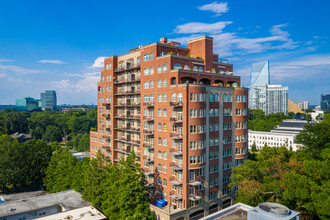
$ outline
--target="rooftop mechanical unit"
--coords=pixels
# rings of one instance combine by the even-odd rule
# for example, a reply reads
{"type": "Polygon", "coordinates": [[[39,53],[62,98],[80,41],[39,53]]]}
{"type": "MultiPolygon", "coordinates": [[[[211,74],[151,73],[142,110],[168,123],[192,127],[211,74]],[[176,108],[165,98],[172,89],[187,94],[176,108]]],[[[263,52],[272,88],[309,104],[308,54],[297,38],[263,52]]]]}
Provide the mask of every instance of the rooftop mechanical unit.
{"type": "Polygon", "coordinates": [[[248,211],[248,215],[247,219],[252,220],[273,220],[277,219],[284,220],[299,220],[300,218],[300,213],[295,211],[291,210],[285,206],[280,204],[265,202],[267,203],[262,203],[260,204],[256,207],[248,211]]]}

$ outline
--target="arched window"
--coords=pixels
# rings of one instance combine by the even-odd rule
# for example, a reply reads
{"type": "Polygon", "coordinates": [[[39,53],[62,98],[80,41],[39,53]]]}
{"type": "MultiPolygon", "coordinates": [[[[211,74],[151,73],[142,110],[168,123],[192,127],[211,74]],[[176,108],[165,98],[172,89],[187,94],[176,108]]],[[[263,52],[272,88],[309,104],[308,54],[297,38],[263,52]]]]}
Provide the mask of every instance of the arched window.
{"type": "Polygon", "coordinates": [[[163,155],[163,159],[166,160],[167,160],[167,154],[164,150],[163,155]]]}
{"type": "Polygon", "coordinates": [[[140,57],[138,57],[137,60],[137,64],[140,65],[140,57]]]}
{"type": "Polygon", "coordinates": [[[216,92],[214,100],[216,102],[220,101],[219,100],[219,96],[216,92]]]}
{"type": "Polygon", "coordinates": [[[171,85],[176,85],[176,79],[177,78],[173,77],[171,79],[171,85]]]}
{"type": "Polygon", "coordinates": [[[144,97],[144,102],[147,103],[149,102],[149,97],[150,96],[146,95],[144,97]]]}
{"type": "Polygon", "coordinates": [[[158,80],[158,88],[161,88],[162,86],[162,80],[158,80]]]}
{"type": "Polygon", "coordinates": [[[108,65],[110,64],[106,64],[106,70],[108,70],[108,65]]]}
{"type": "Polygon", "coordinates": [[[150,95],[150,103],[152,103],[153,105],[154,101],[154,95],[150,95]]]}
{"type": "Polygon", "coordinates": [[[144,83],[144,89],[148,89],[149,87],[149,83],[150,82],[146,81],[144,83]]]}
{"type": "Polygon", "coordinates": [[[193,71],[198,71],[198,69],[195,65],[193,68],[193,71]]]}
{"type": "Polygon", "coordinates": [[[167,80],[165,78],[163,81],[163,87],[167,87],[167,80]]]}
{"type": "Polygon", "coordinates": [[[162,102],[162,95],[160,93],[158,96],[158,102],[162,102]]]}
{"type": "Polygon", "coordinates": [[[163,140],[163,146],[167,146],[167,139],[165,137],[163,140]]]}
{"type": "Polygon", "coordinates": [[[149,54],[147,52],[144,56],[144,61],[148,61],[149,59],[149,54]]]}
{"type": "MultiPolygon", "coordinates": [[[[162,167],[161,164],[158,164],[158,171],[161,172],[162,171],[162,167]]],[[[162,184],[162,181],[160,177],[158,179],[158,183],[161,184],[162,184]]]]}
{"type": "Polygon", "coordinates": [[[181,69],[182,69],[181,65],[179,64],[174,64],[173,68],[174,70],[181,69]]]}
{"type": "Polygon", "coordinates": [[[163,117],[167,117],[167,109],[165,107],[163,110],[163,117]]]}
{"type": "Polygon", "coordinates": [[[153,75],[154,73],[154,67],[151,67],[150,70],[150,75],[153,75]]]}
{"type": "Polygon", "coordinates": [[[209,95],[209,102],[214,102],[214,97],[212,93],[210,94],[209,95]]]}
{"type": "Polygon", "coordinates": [[[162,159],[162,153],[159,149],[158,154],[158,158],[162,159]]]}
{"type": "Polygon", "coordinates": [[[149,68],[145,68],[144,71],[144,75],[149,75],[149,68]]]}
{"type": "Polygon", "coordinates": [[[165,63],[163,66],[163,72],[167,72],[167,65],[165,63]]]}
{"type": "Polygon", "coordinates": [[[167,95],[165,94],[163,94],[163,102],[167,102],[167,95]]]}
{"type": "Polygon", "coordinates": [[[152,81],[154,80],[150,81],[150,88],[154,88],[154,81],[152,81]]]}
{"type": "Polygon", "coordinates": [[[162,140],[159,136],[158,141],[158,145],[162,145],[162,140]]]}
{"type": "Polygon", "coordinates": [[[150,54],[150,60],[153,60],[154,58],[154,53],[152,51],[150,54]]]}
{"type": "Polygon", "coordinates": [[[227,102],[227,95],[225,93],[223,96],[223,102],[227,102]]]}
{"type": "Polygon", "coordinates": [[[187,65],[185,65],[184,68],[185,70],[189,70],[189,66],[187,65]]]}
{"type": "MultiPolygon", "coordinates": [[[[167,181],[164,177],[163,180],[163,186],[167,186],[167,181]]],[[[165,172],[164,169],[163,170],[164,173],[168,172],[167,171],[167,169],[165,165],[164,164],[163,168],[165,167],[165,172]]],[[[164,198],[166,196],[164,192],[164,198]]]]}
{"type": "Polygon", "coordinates": [[[176,102],[177,98],[177,97],[176,93],[173,93],[172,96],[172,102],[176,102]]]}
{"type": "MultiPolygon", "coordinates": [[[[160,122],[158,125],[158,131],[162,131],[162,124],[160,122]]],[[[158,145],[159,143],[159,139],[161,142],[161,138],[158,138],[158,145]]]]}
{"type": "Polygon", "coordinates": [[[228,102],[232,102],[232,97],[229,93],[228,98],[228,102]]]}
{"type": "Polygon", "coordinates": [[[104,77],[103,75],[102,80],[104,83],[104,77]]]}
{"type": "Polygon", "coordinates": [[[106,81],[108,81],[108,76],[106,76],[106,81]]]}
{"type": "Polygon", "coordinates": [[[106,92],[110,91],[107,89],[109,89],[107,85],[106,88],[106,92]]]}
{"type": "Polygon", "coordinates": [[[199,72],[203,72],[203,68],[201,67],[199,67],[199,72]]]}
{"type": "Polygon", "coordinates": [[[163,125],[163,131],[165,131],[166,133],[167,129],[167,124],[165,122],[163,125]]]}
{"type": "Polygon", "coordinates": [[[160,107],[158,110],[158,116],[161,117],[162,115],[162,109],[160,107]]]}
{"type": "Polygon", "coordinates": [[[178,102],[183,102],[183,97],[182,93],[179,93],[178,96],[178,102]]]}
{"type": "Polygon", "coordinates": [[[162,73],[162,66],[160,64],[158,67],[158,73],[162,73]]]}

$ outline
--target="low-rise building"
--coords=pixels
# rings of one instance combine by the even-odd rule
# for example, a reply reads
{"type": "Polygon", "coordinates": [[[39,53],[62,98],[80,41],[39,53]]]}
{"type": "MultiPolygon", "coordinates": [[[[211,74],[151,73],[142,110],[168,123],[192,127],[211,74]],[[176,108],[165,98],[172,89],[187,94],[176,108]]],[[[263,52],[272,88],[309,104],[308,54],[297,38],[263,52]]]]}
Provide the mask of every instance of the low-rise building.
{"type": "MultiPolygon", "coordinates": [[[[98,211],[87,202],[81,198],[81,194],[73,190],[56,193],[41,195],[39,193],[35,194],[27,193],[27,197],[24,193],[16,194],[18,195],[13,197],[19,200],[11,201],[5,199],[4,203],[0,205],[0,220],[26,220],[44,217],[47,216],[47,218],[42,219],[61,219],[60,216],[76,216],[80,217],[85,215],[88,211],[95,214],[98,218],[84,218],[87,219],[94,219],[101,220],[106,218],[102,213],[98,211]],[[32,198],[28,196],[32,195],[32,198]],[[40,195],[38,196],[33,196],[34,195],[40,195]]],[[[71,218],[61,218],[64,219],[73,219],[71,218]]]]}
{"type": "Polygon", "coordinates": [[[251,149],[252,145],[255,144],[258,151],[259,150],[260,150],[266,145],[270,147],[279,147],[283,146],[293,150],[296,151],[299,146],[300,145],[295,142],[296,135],[300,133],[303,129],[303,128],[308,122],[304,120],[293,120],[289,119],[291,120],[284,120],[278,127],[274,129],[270,132],[266,132],[256,131],[249,130],[249,149],[251,149]]]}

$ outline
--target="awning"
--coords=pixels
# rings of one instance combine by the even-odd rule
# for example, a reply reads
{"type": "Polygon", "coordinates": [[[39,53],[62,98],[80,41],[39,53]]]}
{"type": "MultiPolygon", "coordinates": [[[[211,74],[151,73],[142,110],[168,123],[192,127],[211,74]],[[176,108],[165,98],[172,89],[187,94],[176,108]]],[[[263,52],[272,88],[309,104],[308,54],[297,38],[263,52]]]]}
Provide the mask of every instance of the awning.
{"type": "Polygon", "coordinates": [[[175,200],[181,200],[182,198],[183,197],[175,194],[171,194],[173,195],[170,195],[170,199],[171,198],[175,200]]]}
{"type": "Polygon", "coordinates": [[[193,186],[197,186],[203,183],[199,181],[192,181],[194,182],[189,182],[189,185],[193,186]]]}
{"type": "Polygon", "coordinates": [[[192,201],[196,201],[201,199],[203,197],[199,196],[197,196],[193,195],[195,196],[191,196],[188,198],[192,201]]]}
{"type": "Polygon", "coordinates": [[[181,182],[177,180],[173,180],[169,182],[173,185],[182,185],[182,182],[181,182]]]}

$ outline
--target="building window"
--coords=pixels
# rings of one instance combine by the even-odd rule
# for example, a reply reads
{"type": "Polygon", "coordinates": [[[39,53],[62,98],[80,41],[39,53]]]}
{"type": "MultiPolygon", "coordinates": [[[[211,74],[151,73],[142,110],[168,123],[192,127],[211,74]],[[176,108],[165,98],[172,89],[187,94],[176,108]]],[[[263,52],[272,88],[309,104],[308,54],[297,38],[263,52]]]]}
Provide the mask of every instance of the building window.
{"type": "Polygon", "coordinates": [[[167,102],[167,94],[163,94],[163,102],[167,102]]]}
{"type": "Polygon", "coordinates": [[[162,131],[162,124],[160,122],[158,125],[158,131],[162,131]]]}
{"type": "Polygon", "coordinates": [[[163,66],[163,72],[167,72],[167,65],[165,63],[163,66]]]}
{"type": "Polygon", "coordinates": [[[147,81],[145,82],[144,83],[144,89],[148,89],[149,87],[149,82],[147,81]]]}
{"type": "Polygon", "coordinates": [[[163,87],[167,87],[167,80],[165,78],[163,81],[163,87]]]}
{"type": "Polygon", "coordinates": [[[174,70],[181,69],[182,69],[181,65],[179,64],[174,64],[174,70]]]}
{"type": "Polygon", "coordinates": [[[158,67],[158,73],[162,73],[162,66],[160,64],[158,67]]]}
{"type": "Polygon", "coordinates": [[[196,125],[191,125],[190,128],[190,133],[195,134],[193,133],[197,133],[196,125]]]}
{"type": "Polygon", "coordinates": [[[197,110],[195,109],[191,109],[190,112],[190,117],[197,117],[197,110]]]}
{"type": "Polygon", "coordinates": [[[195,65],[193,68],[193,71],[198,71],[198,69],[195,65]]]}
{"type": "Polygon", "coordinates": [[[145,68],[144,71],[144,75],[149,75],[149,68],[145,68]]]}
{"type": "Polygon", "coordinates": [[[190,156],[190,164],[196,164],[196,156],[190,156]]]}
{"type": "Polygon", "coordinates": [[[177,97],[176,93],[173,93],[172,96],[172,102],[176,102],[177,97]]]}
{"type": "Polygon", "coordinates": [[[223,96],[223,102],[227,102],[227,95],[225,93],[223,96]]]}
{"type": "Polygon", "coordinates": [[[154,88],[154,81],[150,81],[150,88],[154,88]]]}
{"type": "Polygon", "coordinates": [[[190,141],[190,149],[193,150],[197,149],[197,142],[195,141],[190,141]]]}
{"type": "Polygon", "coordinates": [[[154,73],[154,68],[152,66],[150,69],[150,75],[153,75],[154,73]]]}
{"type": "Polygon", "coordinates": [[[209,102],[214,102],[214,97],[212,93],[210,94],[209,95],[209,102]]]}
{"type": "Polygon", "coordinates": [[[178,102],[183,102],[183,97],[182,93],[179,93],[178,96],[178,102]]]}
{"type": "Polygon", "coordinates": [[[167,152],[164,151],[163,154],[163,159],[166,160],[167,160],[167,152]]]}
{"type": "Polygon", "coordinates": [[[153,60],[154,58],[154,53],[152,51],[150,54],[150,60],[153,60]]]}
{"type": "Polygon", "coordinates": [[[228,102],[232,102],[232,97],[229,93],[228,98],[228,102]]]}
{"type": "Polygon", "coordinates": [[[240,95],[236,95],[236,102],[241,102],[241,96],[240,95]]]}
{"type": "Polygon", "coordinates": [[[158,96],[158,102],[162,102],[162,95],[160,93],[158,96]]]}
{"type": "Polygon", "coordinates": [[[201,67],[199,67],[199,72],[203,72],[203,68],[201,67]]]}
{"type": "Polygon", "coordinates": [[[164,108],[163,111],[163,117],[167,117],[167,109],[164,108]]]}
{"type": "Polygon", "coordinates": [[[184,68],[184,70],[189,70],[189,69],[188,65],[185,65],[184,68]]]}
{"type": "Polygon", "coordinates": [[[148,61],[149,59],[149,54],[147,52],[144,56],[144,61],[148,61]]]}
{"type": "Polygon", "coordinates": [[[158,80],[158,88],[161,88],[162,86],[162,80],[158,80]]]}
{"type": "Polygon", "coordinates": [[[165,137],[163,140],[163,146],[167,146],[167,139],[165,137]]]}
{"type": "Polygon", "coordinates": [[[159,107],[158,112],[158,116],[161,117],[162,115],[162,111],[159,107]]]}
{"type": "Polygon", "coordinates": [[[162,153],[159,149],[158,154],[158,158],[162,159],[162,153]]]}
{"type": "Polygon", "coordinates": [[[195,93],[190,93],[190,101],[197,101],[197,94],[195,93]]]}

